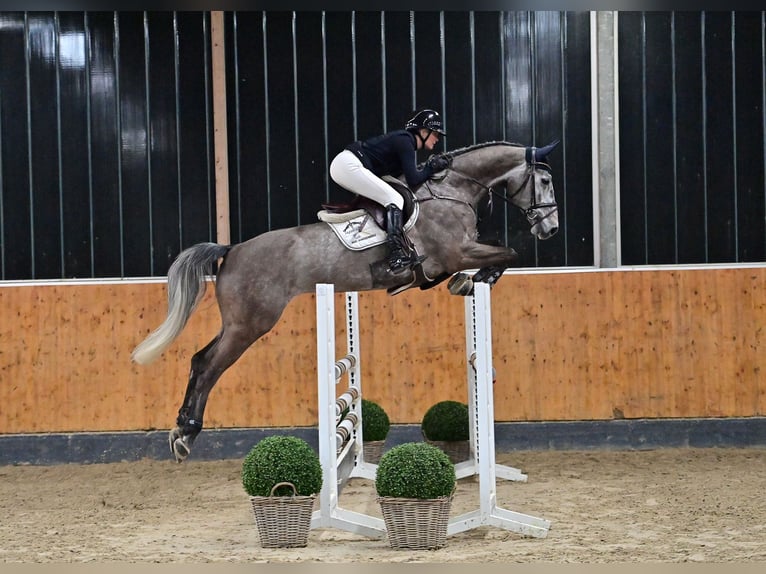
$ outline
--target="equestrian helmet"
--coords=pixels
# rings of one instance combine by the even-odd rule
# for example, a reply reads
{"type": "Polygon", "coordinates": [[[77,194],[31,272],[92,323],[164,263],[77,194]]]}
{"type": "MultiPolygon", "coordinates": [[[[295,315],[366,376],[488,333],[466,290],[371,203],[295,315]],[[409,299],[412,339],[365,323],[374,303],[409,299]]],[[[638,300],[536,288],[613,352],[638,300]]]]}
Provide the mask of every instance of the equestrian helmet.
{"type": "Polygon", "coordinates": [[[446,133],[442,127],[442,119],[439,113],[431,109],[423,109],[414,114],[414,116],[406,122],[405,129],[408,131],[417,131],[422,128],[437,132],[442,135],[446,135],[446,133]]]}

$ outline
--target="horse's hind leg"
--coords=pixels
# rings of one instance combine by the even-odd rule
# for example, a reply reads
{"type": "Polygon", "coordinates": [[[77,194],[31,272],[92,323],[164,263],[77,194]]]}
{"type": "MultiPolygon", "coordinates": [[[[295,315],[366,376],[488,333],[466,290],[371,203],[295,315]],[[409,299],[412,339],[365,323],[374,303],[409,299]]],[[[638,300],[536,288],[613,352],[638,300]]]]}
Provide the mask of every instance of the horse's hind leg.
{"type": "Polygon", "coordinates": [[[179,464],[188,457],[192,444],[202,429],[204,411],[209,394],[224,371],[231,366],[252,343],[265,333],[268,329],[254,331],[241,325],[224,327],[214,339],[192,357],[191,366],[185,397],[176,421],[177,426],[170,431],[169,440],[171,450],[179,464]]]}

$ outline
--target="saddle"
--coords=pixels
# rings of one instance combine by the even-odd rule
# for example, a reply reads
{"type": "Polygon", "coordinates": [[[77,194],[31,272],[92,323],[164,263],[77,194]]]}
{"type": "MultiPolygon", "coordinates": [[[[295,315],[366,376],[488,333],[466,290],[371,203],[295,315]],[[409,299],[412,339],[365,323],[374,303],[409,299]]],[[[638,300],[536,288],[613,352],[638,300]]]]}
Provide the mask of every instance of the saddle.
{"type": "MultiPolygon", "coordinates": [[[[359,251],[385,243],[387,239],[386,224],[386,209],[380,204],[360,195],[355,195],[350,203],[342,203],[322,204],[322,211],[317,212],[318,218],[329,225],[343,244],[349,249],[359,251]]],[[[415,202],[413,193],[407,186],[398,180],[389,176],[384,176],[383,179],[388,183],[403,197],[404,207],[402,211],[404,221],[403,230],[405,234],[415,223],[419,214],[419,205],[415,202]]],[[[417,285],[433,283],[433,279],[427,276],[420,263],[412,269],[411,279],[406,279],[403,284],[388,289],[388,294],[393,295],[417,285]]],[[[381,261],[370,265],[374,277],[382,281],[391,274],[386,270],[387,264],[381,261]]]]}
{"type": "MultiPolygon", "coordinates": [[[[363,196],[356,194],[350,203],[338,203],[322,204],[321,206],[326,214],[338,215],[349,214],[362,210],[368,213],[382,230],[386,230],[386,209],[380,204],[363,196]]],[[[417,216],[413,193],[409,188],[397,179],[387,176],[381,177],[398,192],[402,197],[404,201],[404,207],[402,211],[405,224],[405,231],[414,224],[414,220],[408,227],[409,220],[413,215],[417,216]]],[[[327,219],[323,219],[322,211],[319,215],[320,220],[327,221],[327,219]]]]}

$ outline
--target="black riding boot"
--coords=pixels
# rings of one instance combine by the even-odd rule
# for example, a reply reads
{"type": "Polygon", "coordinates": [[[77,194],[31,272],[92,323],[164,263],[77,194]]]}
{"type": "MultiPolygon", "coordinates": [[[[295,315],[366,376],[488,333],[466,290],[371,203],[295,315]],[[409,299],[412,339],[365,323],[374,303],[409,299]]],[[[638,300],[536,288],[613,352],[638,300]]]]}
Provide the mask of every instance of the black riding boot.
{"type": "Polygon", "coordinates": [[[390,250],[388,262],[390,271],[395,274],[403,271],[423,261],[425,256],[417,257],[411,244],[405,236],[403,230],[403,215],[401,210],[394,204],[387,205],[387,232],[388,236],[387,240],[390,250]]]}

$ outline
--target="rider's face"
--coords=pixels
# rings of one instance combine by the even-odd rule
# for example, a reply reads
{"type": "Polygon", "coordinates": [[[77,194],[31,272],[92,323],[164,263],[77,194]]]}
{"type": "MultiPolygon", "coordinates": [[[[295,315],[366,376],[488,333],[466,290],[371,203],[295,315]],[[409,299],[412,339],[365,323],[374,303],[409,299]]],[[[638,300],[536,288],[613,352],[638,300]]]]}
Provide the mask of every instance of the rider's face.
{"type": "MultiPolygon", "coordinates": [[[[423,145],[429,151],[434,149],[437,144],[439,140],[439,133],[435,131],[431,131],[428,135],[423,145]]],[[[423,129],[420,133],[425,137],[429,130],[423,129]]]]}

